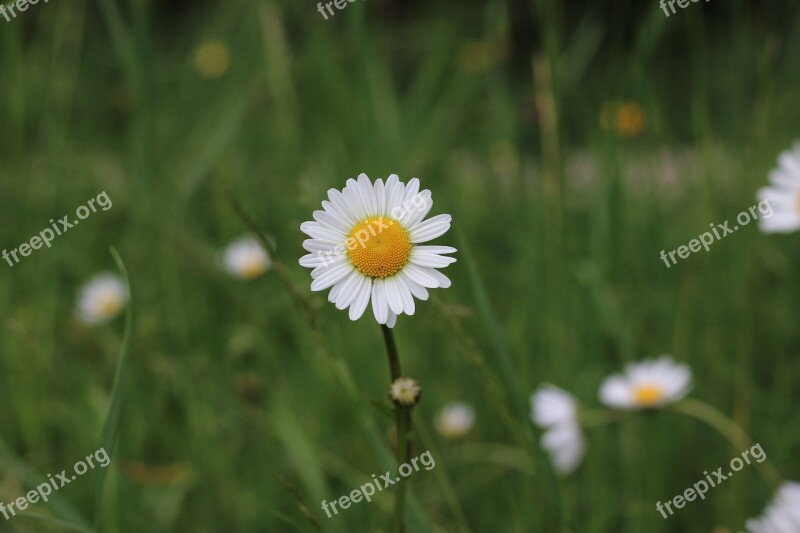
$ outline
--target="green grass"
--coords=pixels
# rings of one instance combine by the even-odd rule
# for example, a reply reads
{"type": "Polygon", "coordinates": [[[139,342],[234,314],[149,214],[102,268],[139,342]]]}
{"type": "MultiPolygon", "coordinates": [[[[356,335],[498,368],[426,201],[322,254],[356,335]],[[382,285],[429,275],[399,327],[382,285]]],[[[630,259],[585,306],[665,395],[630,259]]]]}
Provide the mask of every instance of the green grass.
{"type": "Polygon", "coordinates": [[[791,2],[698,2],[667,19],[655,1],[600,3],[582,10],[546,0],[532,2],[536,64],[550,66],[552,77],[535,84],[529,51],[513,48],[506,2],[356,2],[325,22],[311,2],[242,1],[169,7],[143,0],[78,0],[40,4],[0,28],[0,248],[12,249],[104,190],[114,203],[12,268],[0,262],[0,427],[0,501],[9,502],[31,489],[30,483],[70,466],[112,439],[105,417],[122,403],[114,455],[99,497],[95,471],[30,509],[52,520],[17,517],[0,525],[2,531],[61,531],[58,520],[103,531],[311,531],[384,531],[391,520],[391,490],[328,520],[319,503],[343,495],[393,466],[393,421],[386,413],[389,373],[379,328],[369,315],[354,323],[309,289],[299,228],[332,188],[357,175],[417,177],[433,192],[434,213],[452,213],[455,229],[436,242],[459,247],[458,262],[447,269],[453,288],[436,291],[395,329],[404,371],[422,383],[424,399],[414,413],[416,454],[430,448],[438,466],[411,478],[408,522],[410,531],[739,531],[746,518],[759,514],[773,492],[750,467],[664,522],[654,507],[742,452],[704,424],[666,410],[588,431],[588,454],[576,474],[552,480],[536,446],[538,433],[527,418],[527,397],[541,382],[554,382],[594,408],[600,382],[627,362],[668,352],[693,367],[695,396],[728,414],[759,442],[786,480],[800,477],[798,282],[798,236],[763,236],[754,223],[668,270],[658,257],[751,206],[778,154],[798,138],[800,14],[791,2]],[[217,268],[216,251],[248,229],[231,205],[228,190],[275,243],[289,280],[310,300],[318,324],[313,328],[274,270],[250,284],[234,281],[217,268]],[[76,289],[96,271],[116,269],[109,247],[116,247],[129,273],[133,302],[129,343],[123,341],[124,317],[96,330],[78,326],[72,314],[76,289]],[[442,439],[431,424],[440,406],[457,399],[476,406],[477,427],[461,442],[442,439]],[[637,101],[646,114],[643,134],[629,140],[599,127],[604,102],[637,101]],[[227,44],[231,66],[219,79],[203,79],[194,68],[195,49],[212,38],[227,44]],[[490,61],[482,68],[470,68],[474,42],[488,43],[490,61]],[[128,349],[123,396],[115,385],[121,345],[128,349]]]}

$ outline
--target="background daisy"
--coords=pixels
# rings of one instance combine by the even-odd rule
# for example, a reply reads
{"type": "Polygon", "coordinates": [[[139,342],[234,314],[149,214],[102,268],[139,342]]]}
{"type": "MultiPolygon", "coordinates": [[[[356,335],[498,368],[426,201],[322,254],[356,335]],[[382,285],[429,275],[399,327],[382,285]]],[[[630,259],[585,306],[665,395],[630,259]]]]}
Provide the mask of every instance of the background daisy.
{"type": "Polygon", "coordinates": [[[669,356],[665,355],[655,359],[648,359],[640,362],[627,365],[623,374],[615,374],[607,378],[602,385],[599,392],[600,401],[608,406],[620,409],[628,409],[632,410],[661,407],[679,400],[688,394],[691,384],[691,372],[686,364],[675,364],[669,356]]]}
{"type": "Polygon", "coordinates": [[[779,488],[773,500],[760,517],[748,520],[746,526],[748,533],[789,533],[800,532],[800,483],[794,482],[784,482],[779,488]]]}
{"type": "Polygon", "coordinates": [[[436,417],[435,426],[438,432],[444,437],[453,439],[463,437],[473,428],[475,419],[474,409],[468,404],[461,402],[456,402],[445,405],[436,417]]]}
{"type": "Polygon", "coordinates": [[[761,230],[767,233],[788,233],[800,229],[800,141],[797,141],[791,150],[781,153],[778,159],[778,168],[771,171],[769,177],[770,185],[759,190],[757,195],[760,201],[766,200],[771,205],[774,212],[772,216],[759,218],[759,223],[761,230]]]}
{"type": "Polygon", "coordinates": [[[223,268],[230,274],[235,277],[245,280],[251,280],[256,278],[263,274],[271,265],[271,261],[268,253],[259,242],[255,238],[247,236],[234,241],[224,250],[221,259],[223,268]]]}
{"type": "Polygon", "coordinates": [[[574,396],[560,388],[550,384],[545,384],[536,391],[531,397],[531,418],[539,426],[545,429],[541,439],[542,447],[549,452],[556,470],[564,474],[570,473],[576,469],[585,453],[585,440],[577,418],[577,403],[574,396]]]}
{"type": "Polygon", "coordinates": [[[384,182],[380,178],[373,184],[365,174],[360,174],[358,180],[349,179],[344,190],[329,189],[327,201],[322,202],[323,210],[314,211],[314,220],[301,224],[301,230],[311,238],[304,241],[303,246],[309,253],[300,259],[300,265],[313,269],[311,289],[315,291],[331,289],[328,298],[340,310],[348,308],[351,321],[360,318],[371,301],[376,322],[393,327],[399,314],[413,315],[415,311],[414,298],[427,301],[429,288],[449,288],[451,280],[437,270],[457,261],[446,255],[457,251],[453,247],[422,245],[446,233],[450,229],[451,215],[440,215],[424,220],[432,207],[430,190],[419,191],[419,180],[414,178],[406,185],[393,174],[384,182]]]}
{"type": "Polygon", "coordinates": [[[80,321],[87,325],[97,325],[105,323],[116,316],[128,300],[128,294],[123,280],[115,274],[106,272],[96,275],[80,288],[77,299],[75,314],[80,321]]]}

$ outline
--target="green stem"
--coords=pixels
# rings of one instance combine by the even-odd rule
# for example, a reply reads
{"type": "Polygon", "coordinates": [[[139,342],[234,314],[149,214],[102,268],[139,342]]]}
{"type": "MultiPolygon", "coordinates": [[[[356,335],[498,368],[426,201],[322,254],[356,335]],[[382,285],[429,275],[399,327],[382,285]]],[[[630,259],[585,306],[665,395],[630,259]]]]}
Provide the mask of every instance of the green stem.
{"type": "MultiPolygon", "coordinates": [[[[711,405],[692,398],[686,398],[673,406],[674,411],[693,417],[704,422],[715,429],[731,442],[738,449],[750,448],[755,441],[735,422],[711,405]]],[[[765,458],[760,471],[765,481],[774,488],[780,485],[782,479],[779,472],[769,459],[765,458]]]]}
{"type": "MultiPolygon", "coordinates": [[[[396,457],[398,468],[401,464],[406,463],[410,460],[412,445],[409,431],[411,426],[411,408],[395,405],[394,409],[397,439],[396,457]]],[[[389,360],[390,373],[392,382],[401,377],[402,372],[397,349],[392,330],[385,325],[381,325],[382,332],[389,360]]],[[[392,533],[402,533],[404,529],[403,513],[405,500],[406,484],[407,480],[402,477],[397,486],[392,522],[392,533]]]]}

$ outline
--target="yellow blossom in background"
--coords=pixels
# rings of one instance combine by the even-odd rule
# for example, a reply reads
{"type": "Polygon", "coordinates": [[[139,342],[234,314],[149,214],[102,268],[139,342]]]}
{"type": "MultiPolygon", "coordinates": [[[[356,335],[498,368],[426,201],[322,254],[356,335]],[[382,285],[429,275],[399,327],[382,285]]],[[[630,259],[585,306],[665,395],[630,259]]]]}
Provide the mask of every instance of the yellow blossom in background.
{"type": "Polygon", "coordinates": [[[603,105],[600,117],[600,124],[603,129],[609,131],[614,131],[622,137],[631,138],[639,135],[644,131],[645,123],[645,115],[643,110],[639,104],[635,102],[619,101],[611,101],[603,105]]]}
{"type": "Polygon", "coordinates": [[[204,42],[198,49],[195,54],[195,67],[201,76],[210,79],[217,78],[223,75],[228,69],[230,65],[230,55],[227,47],[222,41],[216,40],[204,42]]]}

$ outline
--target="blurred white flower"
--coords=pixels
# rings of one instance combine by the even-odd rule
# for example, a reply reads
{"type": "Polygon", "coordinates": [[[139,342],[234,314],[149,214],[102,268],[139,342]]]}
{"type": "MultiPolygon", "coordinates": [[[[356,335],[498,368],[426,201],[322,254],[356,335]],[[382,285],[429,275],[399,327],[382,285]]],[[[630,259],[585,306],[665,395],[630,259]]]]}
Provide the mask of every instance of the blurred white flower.
{"type": "Polygon", "coordinates": [[[792,150],[781,153],[778,159],[778,168],[771,171],[769,177],[771,185],[760,189],[757,194],[759,201],[766,201],[774,211],[773,216],[759,218],[760,229],[766,233],[788,233],[800,229],[800,141],[795,143],[792,150]]]}
{"type": "Polygon", "coordinates": [[[619,409],[633,410],[662,407],[680,400],[687,395],[691,387],[691,371],[687,365],[674,363],[670,356],[664,355],[657,359],[649,359],[636,363],[632,363],[626,366],[624,374],[614,374],[606,379],[599,392],[599,398],[601,402],[608,406],[619,409]]]}
{"type": "Polygon", "coordinates": [[[357,180],[349,179],[344,190],[328,189],[328,201],[322,201],[323,210],[313,211],[314,220],[302,223],[300,230],[311,238],[302,243],[308,253],[299,260],[300,265],[312,269],[311,291],[330,289],[328,300],[341,310],[348,308],[350,320],[356,320],[362,316],[371,301],[376,322],[393,328],[399,314],[414,315],[415,299],[428,300],[428,289],[450,287],[450,279],[438,271],[457,260],[447,255],[457,251],[449,246],[421,245],[447,233],[451,224],[451,215],[443,214],[424,220],[432,207],[431,191],[420,189],[420,181],[413,177],[406,186],[394,173],[385,181],[378,179],[373,183],[365,174],[360,174],[357,180]]]}
{"type": "Polygon", "coordinates": [[[746,527],[748,533],[791,533],[800,532],[800,483],[794,482],[784,482],[779,488],[773,500],[760,517],[747,520],[746,527]]]}
{"type": "Polygon", "coordinates": [[[578,410],[575,398],[567,392],[551,384],[544,384],[531,397],[531,416],[534,422],[545,430],[541,440],[542,446],[550,454],[556,470],[564,474],[569,474],[578,466],[585,453],[585,441],[577,417],[578,410]]]}
{"type": "Polygon", "coordinates": [[[473,408],[468,404],[461,402],[457,402],[448,404],[442,408],[437,417],[435,424],[437,431],[444,437],[453,439],[462,437],[468,433],[474,425],[475,416],[473,408]]]}
{"type": "Polygon", "coordinates": [[[80,288],[77,299],[75,314],[78,320],[87,325],[98,325],[108,321],[118,314],[128,299],[128,294],[123,280],[115,274],[106,272],[95,276],[80,288]]]}
{"type": "Polygon", "coordinates": [[[225,270],[233,276],[241,279],[248,280],[254,279],[264,273],[271,264],[270,256],[257,240],[251,237],[243,237],[231,243],[224,251],[222,259],[222,264],[225,270]]]}

